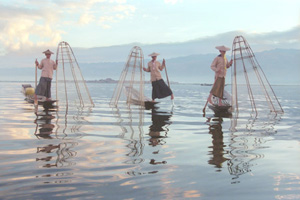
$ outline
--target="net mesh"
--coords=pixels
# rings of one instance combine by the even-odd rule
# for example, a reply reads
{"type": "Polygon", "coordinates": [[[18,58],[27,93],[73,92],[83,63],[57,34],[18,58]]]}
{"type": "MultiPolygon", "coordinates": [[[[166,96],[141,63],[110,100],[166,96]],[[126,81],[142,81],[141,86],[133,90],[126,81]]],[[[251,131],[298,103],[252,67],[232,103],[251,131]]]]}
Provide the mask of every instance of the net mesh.
{"type": "Polygon", "coordinates": [[[234,112],[238,113],[241,108],[252,111],[256,116],[263,112],[268,111],[278,113],[282,113],[283,111],[281,106],[259,63],[257,61],[254,54],[246,40],[241,36],[236,36],[233,42],[232,53],[233,57],[234,65],[232,69],[232,107],[234,108],[234,112]]]}
{"type": "Polygon", "coordinates": [[[121,75],[110,102],[110,105],[117,106],[119,102],[127,103],[129,105],[134,104],[144,106],[145,100],[149,100],[144,96],[144,75],[143,71],[144,63],[144,58],[143,53],[141,48],[137,46],[134,46],[129,53],[127,61],[121,75]]]}
{"type": "Polygon", "coordinates": [[[247,123],[247,129],[252,129],[255,123],[256,128],[261,126],[263,130],[269,129],[273,129],[274,124],[276,121],[276,116],[283,113],[283,110],[276,96],[261,67],[257,61],[251,48],[243,36],[236,36],[233,42],[232,51],[233,60],[232,75],[232,98],[231,98],[233,118],[232,123],[232,130],[238,126],[238,122],[237,120],[239,117],[239,124],[247,123]],[[248,117],[250,112],[250,118],[248,117]],[[270,128],[266,127],[270,125],[270,128]],[[257,120],[262,119],[264,120],[257,120]]]}
{"type": "Polygon", "coordinates": [[[58,61],[58,65],[56,75],[56,97],[59,101],[59,106],[76,106],[80,107],[89,106],[95,106],[92,100],[88,89],[85,81],[83,77],[79,66],[71,47],[68,43],[63,41],[59,43],[57,50],[57,56],[56,60],[58,61]]]}

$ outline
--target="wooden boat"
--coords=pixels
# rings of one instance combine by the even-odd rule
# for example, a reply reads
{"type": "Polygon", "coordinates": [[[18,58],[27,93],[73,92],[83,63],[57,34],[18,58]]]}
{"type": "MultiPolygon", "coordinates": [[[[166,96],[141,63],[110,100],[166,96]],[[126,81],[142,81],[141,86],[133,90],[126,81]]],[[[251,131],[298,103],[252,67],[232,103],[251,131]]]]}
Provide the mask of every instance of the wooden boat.
{"type": "MultiPolygon", "coordinates": [[[[34,99],[35,89],[30,85],[32,84],[22,84],[22,93],[23,93],[25,97],[25,101],[32,104],[34,103],[34,99]]],[[[54,103],[58,101],[56,100],[46,100],[46,98],[38,95],[37,97],[38,99],[38,105],[42,105],[44,108],[45,109],[50,109],[55,107],[54,103]]]]}
{"type": "Polygon", "coordinates": [[[219,98],[212,95],[211,94],[211,98],[208,101],[208,107],[216,114],[230,114],[231,112],[231,107],[232,109],[231,102],[231,95],[226,91],[224,91],[224,99],[221,100],[222,104],[220,106],[219,103],[219,98]]]}
{"type": "Polygon", "coordinates": [[[133,89],[135,88],[125,87],[125,94],[127,97],[127,101],[131,101],[128,103],[132,103],[132,104],[145,106],[146,109],[151,109],[155,107],[155,105],[159,103],[159,102],[152,101],[151,99],[145,96],[142,98],[141,99],[140,94],[137,90],[133,89]],[[142,99],[144,100],[139,100],[142,99]],[[129,97],[131,98],[128,98],[129,97]]]}

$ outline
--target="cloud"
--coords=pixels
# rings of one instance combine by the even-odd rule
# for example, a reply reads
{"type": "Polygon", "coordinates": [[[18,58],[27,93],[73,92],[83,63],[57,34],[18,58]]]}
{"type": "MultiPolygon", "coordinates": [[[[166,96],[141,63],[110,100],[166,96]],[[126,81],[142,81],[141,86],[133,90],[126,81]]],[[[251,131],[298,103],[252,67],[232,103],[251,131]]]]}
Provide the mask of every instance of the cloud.
{"type": "Polygon", "coordinates": [[[131,5],[117,4],[119,5],[109,5],[103,6],[101,10],[100,10],[104,14],[99,17],[98,23],[102,28],[106,29],[111,28],[114,23],[118,23],[119,21],[124,20],[132,16],[136,10],[136,7],[131,5]]]}
{"type": "Polygon", "coordinates": [[[11,1],[5,5],[0,3],[0,52],[5,53],[12,51],[23,51],[32,48],[44,48],[55,47],[62,40],[63,35],[67,33],[65,30],[88,25],[100,26],[101,28],[106,29],[112,28],[114,24],[126,19],[134,14],[136,7],[133,6],[126,3],[126,0],[59,0],[47,1],[27,0],[22,3],[11,1]]]}
{"type": "Polygon", "coordinates": [[[1,28],[0,35],[0,42],[2,47],[1,51],[7,52],[8,51],[25,50],[32,47],[42,45],[46,45],[51,46],[56,45],[61,38],[62,30],[55,30],[53,27],[58,15],[53,16],[48,14],[48,13],[53,11],[51,9],[44,12],[43,8],[38,10],[33,8],[28,7],[6,6],[0,5],[0,12],[2,13],[0,17],[0,24],[1,28]],[[41,40],[38,42],[35,38],[39,38],[41,40]]]}
{"type": "Polygon", "coordinates": [[[82,25],[88,24],[94,21],[95,21],[95,16],[91,14],[87,13],[85,13],[81,15],[79,19],[78,23],[82,25]]]}
{"type": "Polygon", "coordinates": [[[175,4],[179,2],[182,2],[182,0],[165,0],[163,1],[167,4],[175,4]]]}

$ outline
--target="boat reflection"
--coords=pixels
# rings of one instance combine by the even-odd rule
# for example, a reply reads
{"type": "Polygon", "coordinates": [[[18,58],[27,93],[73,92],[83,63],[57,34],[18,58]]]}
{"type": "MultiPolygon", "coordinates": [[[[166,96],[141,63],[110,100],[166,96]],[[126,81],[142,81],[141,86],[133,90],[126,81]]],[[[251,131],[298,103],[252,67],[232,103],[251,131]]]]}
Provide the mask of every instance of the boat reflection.
{"type": "Polygon", "coordinates": [[[228,152],[224,149],[226,146],[224,143],[223,139],[223,135],[222,126],[223,118],[221,117],[212,117],[207,119],[207,121],[209,125],[209,134],[213,135],[212,136],[212,146],[209,146],[210,150],[211,149],[208,154],[212,156],[210,160],[207,162],[211,165],[214,165],[217,169],[218,172],[221,171],[222,166],[223,168],[223,163],[229,159],[225,157],[227,155],[228,157],[228,152]]]}
{"type": "Polygon", "coordinates": [[[53,139],[53,134],[54,134],[53,130],[55,127],[55,126],[52,122],[53,119],[55,119],[55,117],[50,110],[44,110],[41,112],[37,112],[36,114],[36,118],[34,121],[34,122],[36,125],[35,133],[34,134],[37,138],[52,139],[53,139]]]}

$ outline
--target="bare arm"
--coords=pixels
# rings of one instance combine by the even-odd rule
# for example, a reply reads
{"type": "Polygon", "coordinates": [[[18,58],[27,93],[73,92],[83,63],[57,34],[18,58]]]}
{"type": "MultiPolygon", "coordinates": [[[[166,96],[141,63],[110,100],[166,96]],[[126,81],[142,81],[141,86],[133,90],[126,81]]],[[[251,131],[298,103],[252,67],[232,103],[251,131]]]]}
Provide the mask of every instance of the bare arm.
{"type": "Polygon", "coordinates": [[[143,70],[147,72],[150,72],[150,68],[149,67],[147,68],[143,67],[143,70]]]}
{"type": "Polygon", "coordinates": [[[37,60],[36,58],[35,63],[36,67],[39,67],[37,68],[42,69],[42,64],[41,66],[37,60]]]}
{"type": "Polygon", "coordinates": [[[232,66],[233,60],[231,58],[230,62],[227,63],[227,68],[230,68],[232,66]]]}
{"type": "Polygon", "coordinates": [[[161,72],[165,67],[165,59],[163,59],[162,66],[158,61],[159,65],[158,67],[159,69],[161,72]]]}
{"type": "Polygon", "coordinates": [[[143,67],[143,70],[147,72],[150,72],[150,67],[148,62],[147,68],[143,67]]]}
{"type": "Polygon", "coordinates": [[[58,65],[58,61],[57,59],[53,68],[55,70],[56,70],[58,65]]]}

